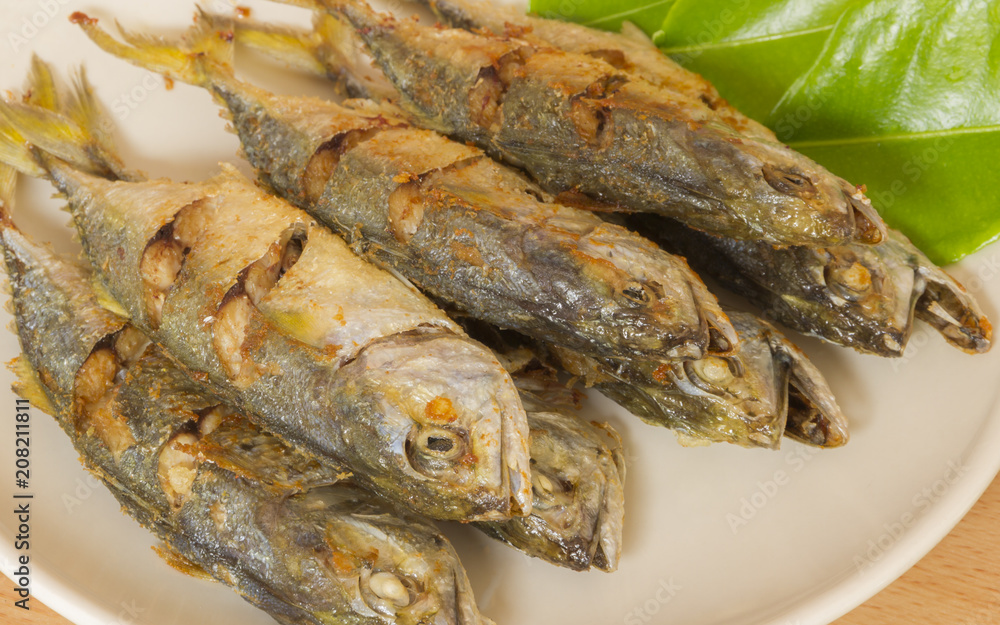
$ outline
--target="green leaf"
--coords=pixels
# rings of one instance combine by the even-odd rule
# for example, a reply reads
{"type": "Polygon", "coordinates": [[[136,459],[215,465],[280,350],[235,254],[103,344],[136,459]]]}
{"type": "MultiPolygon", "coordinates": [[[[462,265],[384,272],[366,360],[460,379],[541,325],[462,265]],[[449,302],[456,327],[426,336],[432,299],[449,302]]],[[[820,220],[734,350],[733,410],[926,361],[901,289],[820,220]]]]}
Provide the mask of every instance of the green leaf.
{"type": "Polygon", "coordinates": [[[935,262],[952,262],[997,238],[1000,233],[1000,180],[995,165],[1000,159],[1000,2],[976,0],[874,0],[846,12],[811,70],[797,80],[767,120],[780,138],[845,178],[868,186],[873,203],[888,223],[904,232],[935,262]]]}
{"type": "Polygon", "coordinates": [[[619,32],[623,21],[630,21],[646,32],[651,34],[659,28],[675,0],[645,0],[641,1],[627,0],[623,2],[619,0],[530,0],[529,11],[547,18],[578,22],[591,27],[619,32]]]}
{"type": "Polygon", "coordinates": [[[686,67],[707,77],[731,103],[750,117],[764,121],[791,84],[811,67],[821,51],[837,20],[847,7],[857,4],[858,0],[677,0],[664,21],[660,32],[655,33],[655,41],[664,51],[686,67]]]}
{"type": "Polygon", "coordinates": [[[796,140],[867,136],[883,133],[923,132],[1000,124],[1000,40],[1000,3],[980,0],[875,0],[846,13],[814,67],[793,84],[768,121],[774,124],[803,107],[822,109],[821,114],[795,133],[796,140]]]}
{"type": "Polygon", "coordinates": [[[778,38],[821,29],[829,30],[848,6],[856,1],[852,0],[677,0],[662,26],[662,39],[667,46],[706,46],[744,42],[768,38],[778,38]]]}

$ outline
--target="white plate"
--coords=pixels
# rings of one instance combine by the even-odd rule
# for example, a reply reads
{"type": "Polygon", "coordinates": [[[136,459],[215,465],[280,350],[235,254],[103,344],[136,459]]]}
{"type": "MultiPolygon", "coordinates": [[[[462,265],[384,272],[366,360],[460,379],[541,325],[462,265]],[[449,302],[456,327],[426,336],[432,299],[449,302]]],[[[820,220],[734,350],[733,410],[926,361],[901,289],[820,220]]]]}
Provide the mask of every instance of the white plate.
{"type": "MultiPolygon", "coordinates": [[[[777,453],[723,446],[682,449],[669,431],[646,426],[599,396],[586,407],[588,417],[609,419],[623,433],[629,452],[625,554],[617,573],[573,573],[527,558],[461,526],[447,527],[467,566],[482,609],[501,624],[571,623],[582,625],[669,623],[677,625],[824,624],[858,605],[909,568],[952,528],[988,485],[1000,465],[1000,408],[997,401],[1000,350],[977,358],[957,352],[927,327],[920,325],[904,358],[892,362],[803,339],[799,342],[828,377],[852,423],[853,440],[845,448],[818,453],[789,441],[777,453]]],[[[122,513],[113,498],[82,470],[72,447],[51,418],[34,410],[31,423],[31,579],[33,595],[79,625],[181,625],[210,619],[218,625],[261,625],[273,622],[222,585],[191,579],[167,567],[151,550],[152,537],[122,513]]],[[[84,9],[108,23],[111,16],[138,30],[177,32],[189,23],[192,5],[130,0],[9,0],[0,7],[0,89],[19,87],[33,51],[63,70],[84,61],[98,93],[117,119],[125,162],[157,176],[199,180],[213,173],[219,160],[235,161],[238,145],[207,93],[180,84],[169,93],[160,79],[100,53],[66,18],[70,11],[84,9]]],[[[29,232],[66,250],[76,247],[48,185],[26,180],[18,199],[17,220],[29,232]]],[[[952,269],[981,299],[993,319],[1000,296],[1000,248],[991,247],[952,269]]],[[[1,407],[5,432],[0,438],[0,509],[12,510],[14,397],[7,390],[10,374],[3,372],[1,407]]],[[[279,69],[254,69],[251,78],[265,87],[289,93],[329,94],[328,85],[279,69]]],[[[15,524],[11,513],[0,514],[0,554],[5,575],[13,574],[15,524]]],[[[304,20],[304,11],[255,2],[255,16],[304,20]]],[[[0,339],[3,360],[17,354],[16,340],[6,332],[0,339]]]]}

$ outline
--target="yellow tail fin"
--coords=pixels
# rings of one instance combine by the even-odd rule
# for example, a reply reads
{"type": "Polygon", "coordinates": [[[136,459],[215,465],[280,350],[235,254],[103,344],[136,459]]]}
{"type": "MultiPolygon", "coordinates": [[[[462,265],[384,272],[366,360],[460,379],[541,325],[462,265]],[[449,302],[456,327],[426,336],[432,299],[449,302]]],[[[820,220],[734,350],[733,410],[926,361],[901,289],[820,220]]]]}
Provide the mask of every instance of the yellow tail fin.
{"type": "Polygon", "coordinates": [[[139,66],[161,74],[171,79],[199,86],[210,86],[213,73],[232,74],[232,42],[235,36],[231,20],[210,15],[199,10],[195,23],[181,42],[172,42],[139,34],[130,33],[117,24],[117,28],[124,41],[119,41],[98,26],[98,20],[79,13],[75,14],[73,21],[83,29],[89,38],[105,51],[139,66]]]}
{"type": "Polygon", "coordinates": [[[84,171],[114,179],[130,179],[137,177],[124,167],[115,152],[110,136],[113,126],[94,97],[85,75],[82,71],[75,77],[73,91],[67,99],[60,92],[48,65],[34,57],[23,101],[0,101],[0,160],[30,175],[43,176],[46,172],[36,150],[52,155],[84,171]]]}
{"type": "Polygon", "coordinates": [[[0,162],[0,219],[8,217],[13,208],[17,177],[17,170],[10,166],[0,162]]]}
{"type": "Polygon", "coordinates": [[[326,68],[318,59],[317,42],[314,33],[299,29],[275,27],[240,19],[236,24],[236,41],[253,49],[263,51],[268,55],[288,64],[299,70],[326,77],[326,68]]]}

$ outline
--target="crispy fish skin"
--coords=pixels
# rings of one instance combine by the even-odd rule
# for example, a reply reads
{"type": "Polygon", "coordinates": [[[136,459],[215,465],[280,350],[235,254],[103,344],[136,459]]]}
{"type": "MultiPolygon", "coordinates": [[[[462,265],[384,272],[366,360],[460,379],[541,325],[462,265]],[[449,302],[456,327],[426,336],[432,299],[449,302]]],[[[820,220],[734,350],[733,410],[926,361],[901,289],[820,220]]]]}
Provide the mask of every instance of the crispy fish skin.
{"type": "Polygon", "coordinates": [[[19,378],[14,389],[54,416],[73,441],[86,466],[103,480],[128,513],[157,534],[191,567],[206,571],[284,624],[344,622],[378,625],[387,622],[469,625],[491,622],[479,616],[466,575],[449,543],[436,530],[415,518],[394,516],[388,507],[358,489],[341,483],[341,474],[246,426],[245,419],[226,418],[221,427],[210,416],[218,401],[208,396],[155,347],[128,339],[128,332],[139,334],[123,320],[101,308],[90,290],[85,271],[27,240],[8,223],[0,224],[5,259],[13,290],[14,314],[24,353],[16,368],[19,378]]]}
{"type": "Polygon", "coordinates": [[[430,28],[375,12],[358,0],[321,0],[326,8],[351,22],[388,78],[403,95],[399,102],[421,125],[480,146],[493,156],[522,168],[550,192],[578,191],[626,210],[670,215],[694,228],[730,237],[789,245],[833,245],[851,242],[874,244],[884,239],[885,227],[861,191],[803,156],[779,144],[738,133],[701,100],[650,84],[595,57],[534,45],[519,39],[492,37],[460,30],[430,28]]]}
{"type": "MultiPolygon", "coordinates": [[[[186,53],[176,48],[167,57],[147,43],[131,47],[111,39],[93,24],[84,24],[87,31],[104,49],[138,64],[210,89],[229,111],[246,156],[267,185],[349,239],[363,256],[402,275],[429,293],[493,323],[603,357],[616,358],[637,354],[660,361],[730,351],[736,336],[714,298],[686,264],[624,228],[608,224],[590,212],[558,203],[521,175],[494,162],[480,150],[408,125],[399,111],[362,102],[346,107],[309,98],[278,97],[236,80],[224,60],[191,54],[189,67],[180,69],[170,62],[186,53]]],[[[202,14],[199,27],[213,19],[202,14]]]]}
{"type": "MultiPolygon", "coordinates": [[[[531,511],[527,423],[513,382],[489,351],[468,338],[444,314],[418,293],[353,255],[344,242],[283,201],[266,195],[230,168],[212,180],[196,184],[109,180],[83,171],[35,147],[33,166],[27,151],[14,159],[28,171],[39,166],[67,198],[86,253],[105,289],[128,314],[132,322],[229,403],[275,434],[315,455],[349,466],[363,486],[431,517],[456,520],[499,519],[531,511]]],[[[69,135],[67,118],[27,107],[46,124],[26,124],[16,130],[52,142],[69,135]]],[[[24,118],[25,105],[4,104],[8,135],[24,118]]]]}
{"type": "Polygon", "coordinates": [[[578,376],[646,422],[675,430],[683,444],[690,445],[725,442],[746,447],[778,448],[783,435],[816,447],[839,447],[849,441],[848,424],[823,376],[801,351],[769,323],[747,313],[727,310],[740,335],[740,348],[734,355],[660,365],[639,359],[619,361],[592,359],[555,346],[535,346],[544,353],[543,358],[578,376]]]}
{"type": "Polygon", "coordinates": [[[603,60],[617,69],[637,76],[655,86],[677,91],[692,99],[698,99],[715,112],[719,119],[743,135],[773,142],[778,141],[770,129],[744,115],[723,99],[713,85],[703,77],[686,69],[661,52],[643,32],[631,23],[625,21],[621,33],[608,32],[573,23],[526,14],[509,6],[502,6],[483,0],[421,0],[445,23],[452,27],[470,30],[487,30],[496,35],[512,37],[537,45],[550,46],[564,51],[588,55],[603,60]]]}
{"type": "Polygon", "coordinates": [[[669,220],[636,216],[629,224],[677,254],[685,255],[697,268],[760,307],[766,317],[796,330],[863,352],[889,357],[901,357],[911,333],[914,317],[930,323],[949,343],[969,353],[983,353],[991,347],[992,327],[978,303],[958,282],[934,264],[901,233],[890,228],[888,240],[876,246],[849,245],[826,248],[776,248],[763,243],[738,241],[699,233],[669,220]]]}

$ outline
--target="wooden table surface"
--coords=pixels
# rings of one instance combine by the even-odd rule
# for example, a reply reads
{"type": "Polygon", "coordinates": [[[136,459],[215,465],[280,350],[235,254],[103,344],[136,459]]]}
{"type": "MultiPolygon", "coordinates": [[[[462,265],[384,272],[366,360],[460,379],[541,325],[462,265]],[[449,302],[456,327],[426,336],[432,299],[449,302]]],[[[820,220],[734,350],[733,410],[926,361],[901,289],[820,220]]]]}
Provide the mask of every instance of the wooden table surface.
{"type": "MultiPolygon", "coordinates": [[[[972,510],[940,544],[902,577],[864,604],[835,622],[834,625],[1000,625],[1000,476],[998,476],[972,510]]],[[[13,606],[15,597],[10,583],[0,576],[0,623],[15,625],[73,625],[33,598],[30,613],[13,606]]]]}

